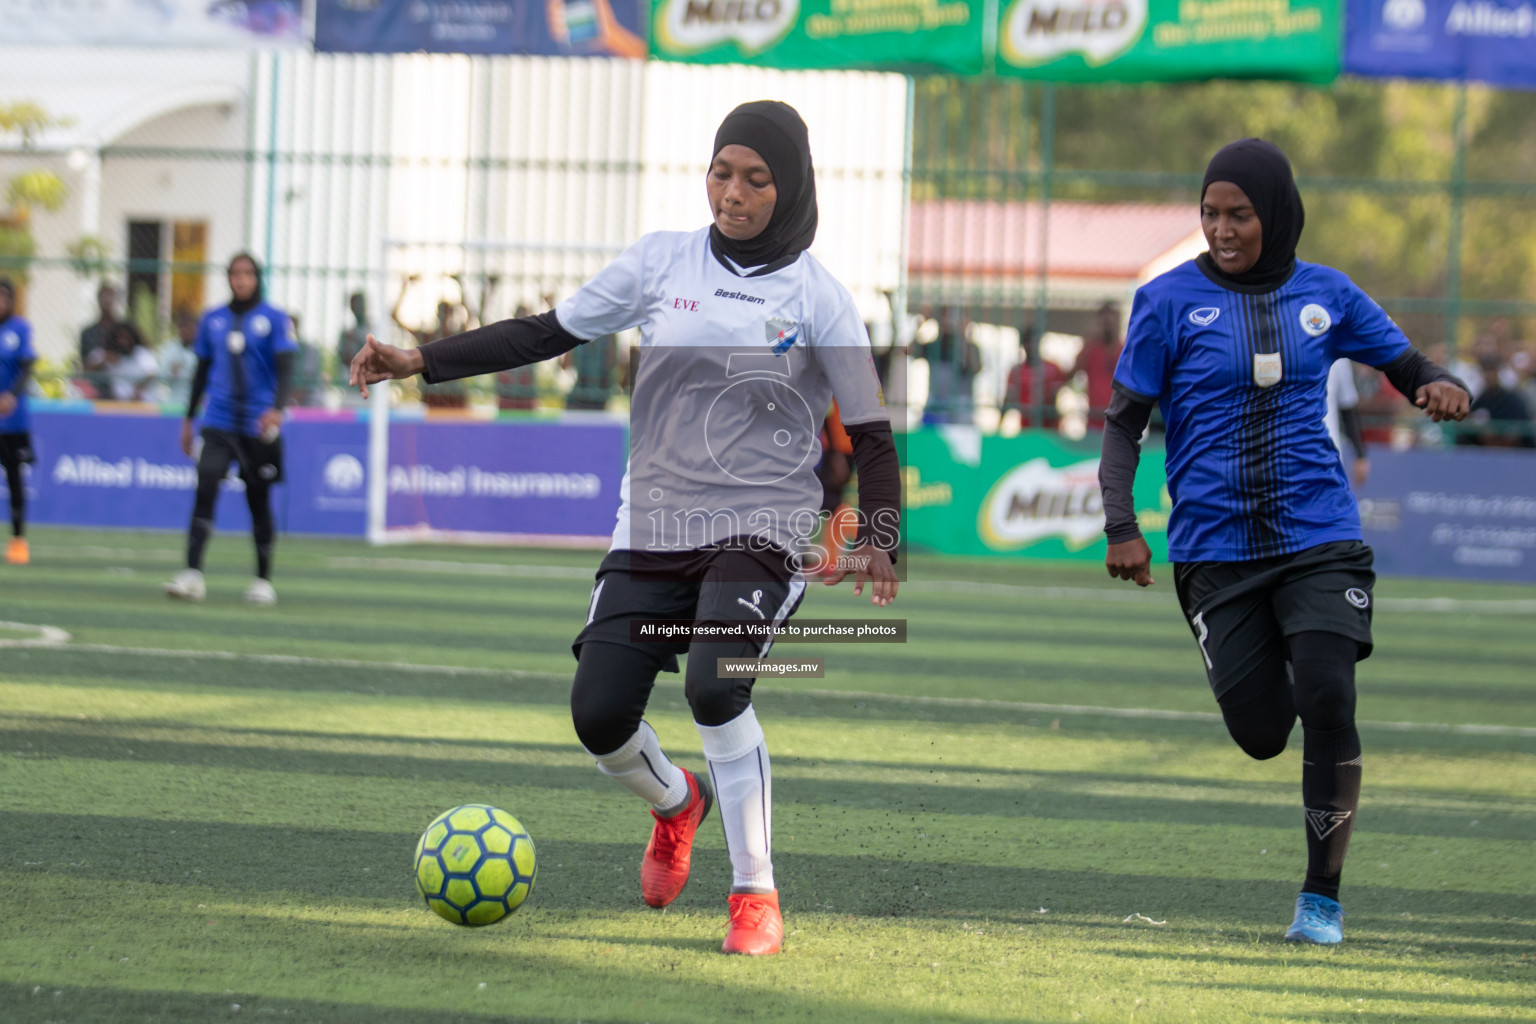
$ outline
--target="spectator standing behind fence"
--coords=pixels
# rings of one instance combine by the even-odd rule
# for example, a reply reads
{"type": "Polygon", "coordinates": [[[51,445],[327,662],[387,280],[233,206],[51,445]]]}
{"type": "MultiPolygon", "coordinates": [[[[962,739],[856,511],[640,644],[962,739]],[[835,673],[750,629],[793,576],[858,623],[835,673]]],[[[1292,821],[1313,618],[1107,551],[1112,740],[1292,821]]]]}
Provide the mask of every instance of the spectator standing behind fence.
{"type": "Polygon", "coordinates": [[[355,355],[362,349],[371,330],[368,320],[365,293],[355,292],[349,296],[348,303],[350,311],[354,319],[354,323],[343,330],[339,336],[336,353],[337,357],[334,379],[339,386],[346,387],[350,364],[355,355]]]}
{"type": "Polygon", "coordinates": [[[198,318],[191,309],[180,308],[172,315],[177,337],[163,342],[160,353],[159,376],[163,387],[162,400],[173,408],[184,409],[189,399],[191,382],[196,370],[197,359],[194,348],[198,323],[198,318]]]}
{"type": "Polygon", "coordinates": [[[565,400],[567,410],[605,410],[612,388],[618,364],[616,352],[616,337],[610,335],[596,339],[569,352],[562,359],[562,369],[575,369],[576,379],[565,400]]]}
{"type": "Polygon", "coordinates": [[[198,363],[180,439],[183,452],[193,456],[193,419],[206,390],[208,400],[203,419],[201,451],[197,454],[197,490],[188,533],[187,567],[163,588],[169,597],[196,602],[206,596],[202,569],[205,547],[214,530],[215,505],[221,484],[232,462],[238,464],[250,511],[256,552],[256,576],[244,594],[248,603],[274,605],[277,597],[269,578],[275,534],[269,488],[282,481],[283,453],[280,429],[290,394],[295,347],[287,314],[264,300],[260,267],[251,255],[236,254],[227,268],[232,301],[205,313],[199,326],[195,347],[198,363]]]}
{"type": "Polygon", "coordinates": [[[1120,333],[1120,309],[1112,303],[1104,303],[1097,312],[1094,332],[1087,336],[1071,371],[1071,376],[1084,375],[1088,405],[1088,425],[1090,429],[1102,430],[1105,422],[1105,413],[1113,397],[1113,376],[1123,346],[1120,333]]]}
{"type": "Polygon", "coordinates": [[[98,318],[80,331],[78,355],[82,371],[90,367],[92,354],[106,348],[111,329],[118,321],[116,310],[117,294],[112,284],[104,283],[97,290],[98,318]]]}
{"type": "MultiPolygon", "coordinates": [[[[436,304],[434,325],[426,328],[414,328],[406,324],[401,317],[401,308],[410,289],[420,278],[420,274],[411,274],[405,278],[398,301],[390,314],[395,323],[415,340],[418,348],[457,333],[458,329],[454,323],[453,304],[442,298],[436,304]]],[[[461,381],[453,381],[443,384],[431,385],[423,381],[420,386],[423,405],[435,408],[461,408],[466,405],[466,395],[461,381]]]]}
{"type": "Polygon", "coordinates": [[[1041,414],[1038,424],[1035,417],[1036,344],[1032,334],[1032,328],[1027,327],[1020,335],[1020,361],[1010,369],[1005,386],[1003,400],[1003,413],[1016,409],[1021,413],[1021,427],[1043,426],[1054,429],[1058,426],[1059,418],[1056,404],[1058,393],[1066,382],[1066,375],[1056,363],[1042,359],[1038,361],[1041,382],[1040,407],[1041,414]]]}
{"type": "Polygon", "coordinates": [[[108,381],[108,397],[116,401],[142,401],[150,397],[158,376],[159,364],[155,354],[132,324],[125,321],[113,324],[108,338],[105,369],[108,381]]]}
{"type": "Polygon", "coordinates": [[[917,355],[929,364],[928,396],[923,417],[924,424],[971,424],[973,420],[973,383],[982,366],[980,347],[967,338],[967,325],[958,307],[951,307],[943,313],[938,339],[920,346],[917,355]]]}
{"type": "Polygon", "coordinates": [[[32,343],[32,326],[26,319],[15,314],[15,288],[9,279],[0,277],[0,467],[4,471],[9,493],[12,533],[7,549],[6,562],[15,565],[29,564],[29,550],[25,535],[26,498],[22,467],[34,461],[30,432],[30,414],[27,389],[31,369],[36,359],[32,343]]]}
{"type": "MultiPolygon", "coordinates": [[[[498,372],[495,377],[495,386],[498,398],[498,408],[505,410],[531,410],[537,407],[537,382],[533,365],[528,365],[498,372]]],[[[521,318],[532,315],[531,308],[524,303],[516,307],[514,317],[521,318]]],[[[551,308],[555,305],[553,293],[542,296],[545,305],[551,308]]]]}
{"type": "Polygon", "coordinates": [[[1520,392],[1506,385],[1507,368],[1495,350],[1483,350],[1479,358],[1481,388],[1473,401],[1465,424],[1457,436],[1457,444],[1496,447],[1536,447],[1536,437],[1533,433],[1530,410],[1520,392]]]}

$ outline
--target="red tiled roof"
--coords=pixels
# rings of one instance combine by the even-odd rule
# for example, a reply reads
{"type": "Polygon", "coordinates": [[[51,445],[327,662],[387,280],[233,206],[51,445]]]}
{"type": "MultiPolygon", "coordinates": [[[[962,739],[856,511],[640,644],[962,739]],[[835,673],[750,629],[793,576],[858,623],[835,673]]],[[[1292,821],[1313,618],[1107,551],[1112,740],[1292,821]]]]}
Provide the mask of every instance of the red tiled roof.
{"type": "MultiPolygon", "coordinates": [[[[996,202],[961,200],[937,200],[912,203],[907,268],[912,275],[1033,276],[1039,268],[1041,216],[1039,202],[996,202]]],[[[1200,231],[1198,209],[1191,204],[1103,204],[1063,201],[1049,204],[1048,271],[1052,277],[1138,278],[1148,265],[1200,231]]]]}

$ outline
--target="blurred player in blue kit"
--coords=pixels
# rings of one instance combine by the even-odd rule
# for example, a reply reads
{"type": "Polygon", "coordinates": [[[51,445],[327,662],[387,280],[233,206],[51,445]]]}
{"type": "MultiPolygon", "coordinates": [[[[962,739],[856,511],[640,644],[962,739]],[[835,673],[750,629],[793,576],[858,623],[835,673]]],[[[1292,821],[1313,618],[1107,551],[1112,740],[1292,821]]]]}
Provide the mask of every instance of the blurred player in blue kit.
{"type": "Polygon", "coordinates": [[[1339,882],[1359,800],[1363,757],[1355,720],[1355,663],[1372,653],[1372,552],[1363,544],[1358,509],[1325,424],[1325,384],[1336,359],[1350,359],[1381,369],[1393,385],[1435,420],[1465,418],[1470,400],[1464,385],[1416,350],[1381,308],[1339,271],[1295,258],[1305,216],[1289,163],[1277,146],[1246,138],[1218,150],[1205,173],[1199,212],[1209,251],[1149,282],[1137,292],[1108,412],[1100,471],[1111,576],[1150,586],[1151,553],[1137,526],[1132,496],[1140,439],[1156,403],[1167,424],[1166,459],[1172,507],[1167,534],[1176,590],[1230,735],[1252,758],[1269,759],[1283,752],[1298,716],[1303,728],[1302,789],[1308,865],[1286,940],[1332,945],[1342,940],[1339,882]]]}
{"type": "Polygon", "coordinates": [[[14,284],[7,278],[0,277],[0,464],[3,468],[8,489],[12,531],[6,552],[7,563],[15,565],[29,564],[30,558],[28,543],[25,538],[26,494],[22,467],[34,461],[27,387],[36,357],[32,344],[32,326],[27,320],[15,313],[16,297],[14,284]]]}
{"type": "Polygon", "coordinates": [[[270,579],[275,532],[269,489],[282,480],[282,418],[291,395],[295,342],[289,316],[264,299],[260,267],[250,255],[238,254],[227,265],[232,301],[203,314],[194,344],[197,363],[181,435],[181,447],[188,456],[194,455],[193,421],[205,396],[208,400],[202,416],[201,449],[197,453],[197,488],[188,536],[187,567],[163,587],[168,597],[195,602],[203,600],[206,592],[202,569],[205,547],[214,530],[214,512],[220,486],[232,463],[237,464],[246,492],[256,552],[256,575],[244,594],[248,603],[274,605],[277,596],[270,579]]]}

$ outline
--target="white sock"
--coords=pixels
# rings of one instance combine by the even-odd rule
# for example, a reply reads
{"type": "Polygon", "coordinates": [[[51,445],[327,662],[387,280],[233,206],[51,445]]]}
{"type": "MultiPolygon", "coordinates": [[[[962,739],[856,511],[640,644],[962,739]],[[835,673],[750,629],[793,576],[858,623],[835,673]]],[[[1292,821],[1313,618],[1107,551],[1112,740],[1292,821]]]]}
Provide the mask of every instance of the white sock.
{"type": "Polygon", "coordinates": [[[672,764],[661,750],[657,735],[648,723],[642,722],[635,734],[620,747],[611,753],[593,756],[600,771],[651,804],[659,811],[670,810],[685,804],[691,795],[683,771],[672,764]]]}
{"type": "Polygon", "coordinates": [[[733,891],[754,890],[770,891],[775,888],[771,859],[771,768],[764,735],[751,706],[725,725],[711,727],[696,723],[710,771],[733,870],[733,891]]]}

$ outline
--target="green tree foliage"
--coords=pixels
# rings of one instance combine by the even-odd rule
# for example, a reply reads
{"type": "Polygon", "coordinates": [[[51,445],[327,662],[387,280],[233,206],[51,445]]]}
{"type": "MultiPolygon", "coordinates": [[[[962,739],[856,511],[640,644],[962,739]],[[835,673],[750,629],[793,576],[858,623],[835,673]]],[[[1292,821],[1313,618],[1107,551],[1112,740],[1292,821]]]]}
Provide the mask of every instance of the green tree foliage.
{"type": "MultiPolygon", "coordinates": [[[[1050,193],[1060,199],[1189,203],[1193,220],[1201,175],[1210,155],[1225,142],[1247,136],[1265,137],[1287,151],[1301,182],[1308,218],[1299,254],[1343,269],[1371,293],[1385,298],[1438,299],[1446,295],[1453,213],[1449,184],[1455,172],[1456,85],[1344,79],[1327,88],[1288,83],[1224,81],[1200,83],[1079,86],[1055,88],[1050,193]]],[[[1039,194],[1042,176],[1042,86],[1018,80],[930,78],[916,80],[914,95],[913,198],[1017,199],[1039,194]]],[[[1536,107],[1528,93],[1501,93],[1472,86],[1466,106],[1467,157],[1460,288],[1469,300],[1527,300],[1536,294],[1536,107]]],[[[1440,315],[1410,308],[1396,316],[1410,333],[1430,341],[1443,336],[1440,315]]]]}

